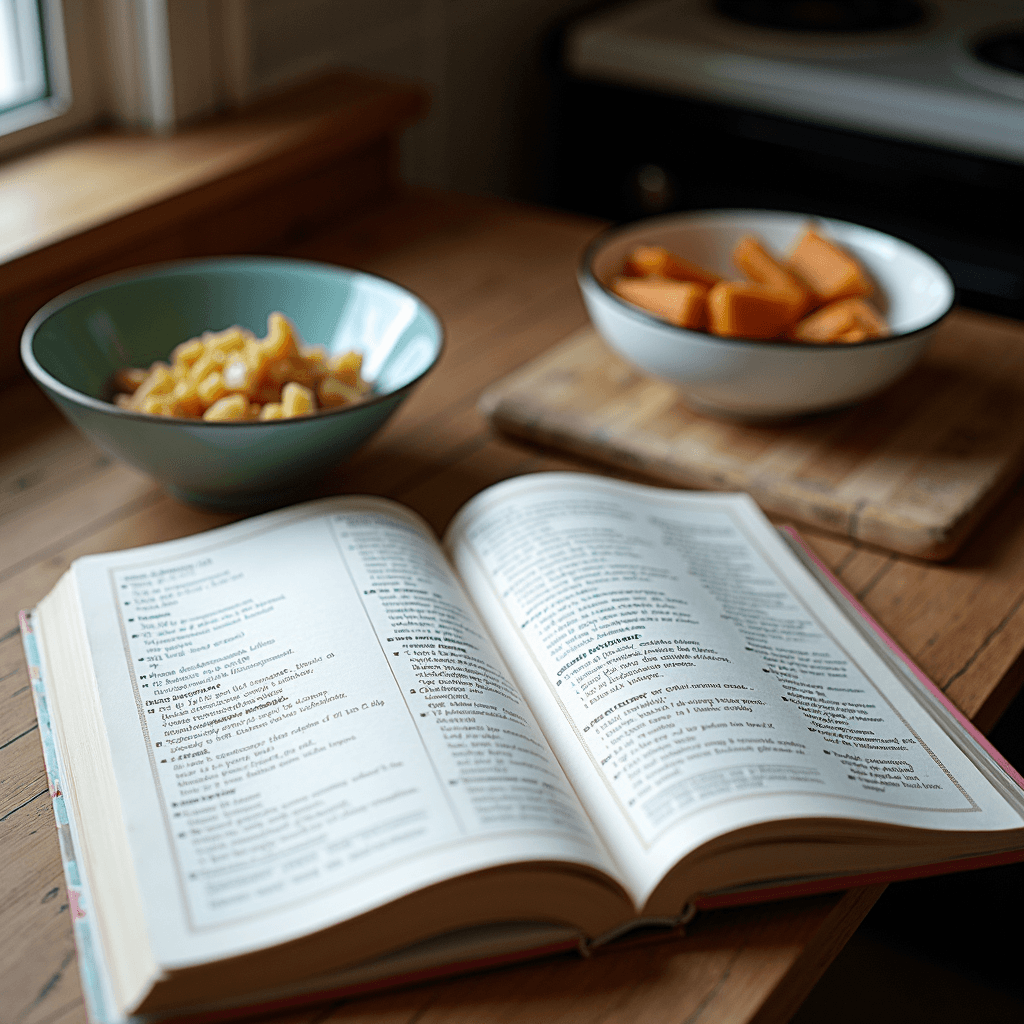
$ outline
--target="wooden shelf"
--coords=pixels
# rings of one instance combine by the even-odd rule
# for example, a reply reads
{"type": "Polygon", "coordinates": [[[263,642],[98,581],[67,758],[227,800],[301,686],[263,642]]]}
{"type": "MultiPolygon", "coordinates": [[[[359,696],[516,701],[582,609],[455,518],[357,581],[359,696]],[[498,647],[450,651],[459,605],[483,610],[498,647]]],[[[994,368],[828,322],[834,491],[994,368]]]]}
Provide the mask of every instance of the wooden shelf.
{"type": "Polygon", "coordinates": [[[302,235],[393,191],[397,180],[396,143],[401,130],[425,114],[429,99],[422,88],[347,75],[335,75],[242,111],[218,116],[167,138],[103,130],[0,164],[0,356],[0,381],[18,374],[17,345],[24,323],[40,305],[65,289],[103,273],[138,264],[182,257],[260,251],[302,235]]]}

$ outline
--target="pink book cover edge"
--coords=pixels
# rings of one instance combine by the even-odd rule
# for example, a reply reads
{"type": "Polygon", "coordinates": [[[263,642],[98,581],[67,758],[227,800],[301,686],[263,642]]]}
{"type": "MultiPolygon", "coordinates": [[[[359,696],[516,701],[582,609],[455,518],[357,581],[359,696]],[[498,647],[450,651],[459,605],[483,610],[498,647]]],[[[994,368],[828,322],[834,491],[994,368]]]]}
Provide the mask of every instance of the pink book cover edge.
{"type": "Polygon", "coordinates": [[[963,727],[990,755],[1019,787],[1024,790],[1024,777],[1012,766],[949,698],[912,660],[896,643],[854,596],[806,544],[795,529],[787,526],[781,528],[801,549],[844,596],[852,607],[893,654],[899,658],[922,684],[930,690],[963,727]]]}
{"type": "MultiPolygon", "coordinates": [[[[918,866],[768,886],[764,888],[698,897],[695,902],[698,909],[705,910],[780,900],[796,897],[833,892],[902,880],[1013,863],[1024,859],[1024,851],[1009,851],[1004,853],[962,858],[918,866]]],[[[852,608],[887,647],[942,704],[968,733],[982,746],[1017,785],[1024,789],[1024,778],[999,752],[947,696],[909,657],[804,541],[795,529],[787,526],[781,528],[845,597],[852,608]]]]}

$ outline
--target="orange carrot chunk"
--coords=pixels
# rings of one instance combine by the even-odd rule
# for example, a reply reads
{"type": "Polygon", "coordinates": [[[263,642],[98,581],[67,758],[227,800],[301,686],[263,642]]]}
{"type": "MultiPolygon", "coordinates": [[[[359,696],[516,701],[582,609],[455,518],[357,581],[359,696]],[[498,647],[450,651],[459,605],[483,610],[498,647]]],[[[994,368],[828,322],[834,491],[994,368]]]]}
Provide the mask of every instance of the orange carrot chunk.
{"type": "Polygon", "coordinates": [[[752,236],[744,236],[733,249],[733,262],[752,282],[784,298],[790,306],[790,322],[795,322],[811,307],[813,299],[810,290],[796,278],[794,274],[778,261],[752,236]]]}
{"type": "Polygon", "coordinates": [[[848,298],[831,303],[817,310],[802,320],[791,329],[788,336],[793,340],[811,343],[843,342],[848,343],[889,335],[889,328],[884,319],[871,305],[859,298],[848,298]]]}
{"type": "Polygon", "coordinates": [[[694,329],[702,327],[704,320],[704,300],[708,288],[696,282],[685,282],[656,277],[638,278],[637,277],[616,277],[612,283],[612,291],[625,300],[677,326],[694,329]]]}
{"type": "Polygon", "coordinates": [[[625,262],[624,274],[635,277],[658,276],[675,280],[695,282],[711,287],[720,280],[718,276],[707,271],[701,267],[661,247],[653,246],[641,246],[634,249],[625,262]]]}
{"type": "Polygon", "coordinates": [[[777,337],[791,322],[791,305],[786,298],[753,284],[722,281],[711,288],[707,296],[707,313],[711,332],[723,336],[763,339],[777,337]]]}
{"type": "Polygon", "coordinates": [[[809,229],[800,240],[790,255],[789,266],[810,288],[818,300],[817,304],[829,303],[843,298],[869,295],[873,289],[872,284],[858,262],[842,249],[809,229]]]}

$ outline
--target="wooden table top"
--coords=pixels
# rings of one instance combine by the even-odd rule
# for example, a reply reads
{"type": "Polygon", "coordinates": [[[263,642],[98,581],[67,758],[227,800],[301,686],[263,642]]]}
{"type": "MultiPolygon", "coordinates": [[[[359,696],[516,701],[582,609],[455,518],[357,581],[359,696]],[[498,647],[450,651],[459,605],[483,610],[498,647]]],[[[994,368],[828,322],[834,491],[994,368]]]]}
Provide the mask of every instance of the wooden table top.
{"type": "MultiPolygon", "coordinates": [[[[418,511],[440,532],[462,503],[489,484],[527,471],[595,468],[491,434],[475,405],[482,388],[544,351],[587,322],[573,276],[578,255],[600,224],[580,218],[492,201],[412,192],[283,252],[358,267],[396,280],[432,303],[447,327],[447,347],[439,366],[369,446],[324,484],[325,493],[375,493],[395,498],[418,511]]],[[[16,621],[17,610],[35,605],[77,556],[179,537],[221,524],[230,518],[182,506],[138,472],[109,459],[70,428],[28,382],[14,386],[0,400],[0,1001],[1,1024],[85,1024],[55,829],[16,621]]],[[[837,895],[707,914],[692,923],[683,938],[583,959],[542,962],[277,1017],[282,1024],[492,1022],[709,1022],[786,1021],[883,890],[878,886],[837,895]]],[[[805,530],[804,537],[914,659],[980,727],[990,729],[1024,680],[1024,487],[1018,482],[949,564],[929,564],[805,530]]],[[[1000,330],[1011,344],[1024,344],[1024,326],[957,311],[964,329],[1000,330]]]]}

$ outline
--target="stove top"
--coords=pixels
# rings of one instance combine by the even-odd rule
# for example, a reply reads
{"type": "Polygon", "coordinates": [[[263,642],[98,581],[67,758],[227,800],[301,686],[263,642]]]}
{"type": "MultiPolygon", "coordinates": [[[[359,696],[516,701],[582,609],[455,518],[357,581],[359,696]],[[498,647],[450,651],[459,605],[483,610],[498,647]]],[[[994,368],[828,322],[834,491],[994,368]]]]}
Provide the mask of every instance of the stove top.
{"type": "Polygon", "coordinates": [[[1020,0],[806,0],[661,0],[625,6],[577,21],[567,37],[566,64],[577,75],[674,94],[1016,162],[1024,164],[1024,75],[1020,67],[1023,26],[1020,0]]]}

